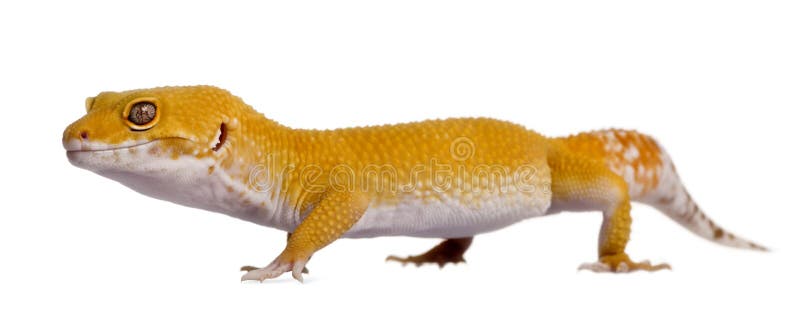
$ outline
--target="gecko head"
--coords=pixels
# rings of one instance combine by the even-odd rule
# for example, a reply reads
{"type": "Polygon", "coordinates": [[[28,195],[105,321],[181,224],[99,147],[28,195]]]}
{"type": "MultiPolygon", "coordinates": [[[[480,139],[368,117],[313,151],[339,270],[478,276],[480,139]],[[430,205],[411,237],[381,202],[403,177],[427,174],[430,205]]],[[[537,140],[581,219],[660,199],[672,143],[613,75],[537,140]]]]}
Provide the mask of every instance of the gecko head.
{"type": "Polygon", "coordinates": [[[219,88],[208,86],[192,86],[188,87],[167,87],[119,92],[104,92],[86,99],[86,114],[66,128],[63,134],[62,143],[72,164],[118,180],[175,173],[202,165],[207,169],[225,158],[236,142],[235,133],[242,113],[251,109],[238,98],[219,88]]]}

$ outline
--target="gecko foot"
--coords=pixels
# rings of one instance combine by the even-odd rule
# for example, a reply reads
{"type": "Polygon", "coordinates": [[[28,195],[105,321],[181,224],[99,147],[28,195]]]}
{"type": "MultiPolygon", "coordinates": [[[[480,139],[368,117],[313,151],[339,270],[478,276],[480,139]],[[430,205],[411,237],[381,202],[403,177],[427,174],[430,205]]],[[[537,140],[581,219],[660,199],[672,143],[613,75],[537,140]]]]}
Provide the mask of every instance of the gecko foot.
{"type": "Polygon", "coordinates": [[[671,270],[671,265],[664,263],[653,265],[648,261],[638,262],[631,261],[627,254],[620,254],[602,256],[598,262],[590,263],[585,263],[579,266],[578,270],[589,270],[595,272],[626,273],[636,271],[656,271],[666,269],[671,270]]]}
{"type": "Polygon", "coordinates": [[[398,262],[404,265],[411,263],[418,267],[427,263],[433,263],[442,268],[448,263],[464,263],[466,262],[463,255],[471,244],[472,237],[467,237],[469,238],[449,239],[444,241],[424,254],[414,256],[400,257],[392,255],[387,257],[385,261],[393,261],[398,262]]]}
{"type": "MultiPolygon", "coordinates": [[[[260,268],[253,266],[242,266],[240,269],[240,271],[244,271],[248,272],[260,269],[260,268]]],[[[302,271],[302,273],[307,274],[309,273],[309,271],[307,267],[304,267],[302,271]]]]}
{"type": "Polygon", "coordinates": [[[248,271],[242,276],[241,281],[257,281],[262,282],[267,279],[275,278],[286,272],[292,272],[292,277],[300,282],[303,282],[302,274],[308,272],[305,266],[307,259],[303,260],[295,260],[293,261],[284,259],[282,255],[274,260],[274,261],[264,268],[259,268],[251,266],[243,266],[240,271],[248,271]]]}

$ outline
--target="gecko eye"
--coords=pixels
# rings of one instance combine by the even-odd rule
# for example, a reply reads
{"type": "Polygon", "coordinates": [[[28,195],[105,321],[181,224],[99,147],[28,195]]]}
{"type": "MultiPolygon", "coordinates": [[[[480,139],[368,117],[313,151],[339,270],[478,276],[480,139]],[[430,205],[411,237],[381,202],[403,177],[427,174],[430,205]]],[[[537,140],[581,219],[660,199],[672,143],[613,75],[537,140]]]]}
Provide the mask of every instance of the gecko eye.
{"type": "Polygon", "coordinates": [[[132,124],[136,125],[131,127],[137,130],[142,130],[150,128],[154,124],[150,124],[155,118],[157,113],[157,109],[155,104],[151,102],[143,101],[144,102],[139,102],[132,105],[127,118],[129,122],[134,123],[132,124]]]}

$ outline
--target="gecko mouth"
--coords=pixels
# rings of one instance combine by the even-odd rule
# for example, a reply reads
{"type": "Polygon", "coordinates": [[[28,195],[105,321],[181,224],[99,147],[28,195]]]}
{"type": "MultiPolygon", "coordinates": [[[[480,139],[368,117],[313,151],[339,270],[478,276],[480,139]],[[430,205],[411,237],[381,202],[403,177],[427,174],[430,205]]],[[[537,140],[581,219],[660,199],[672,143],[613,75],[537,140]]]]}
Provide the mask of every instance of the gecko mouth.
{"type": "Polygon", "coordinates": [[[105,147],[92,147],[92,145],[81,144],[83,143],[65,145],[66,151],[68,153],[88,153],[107,152],[130,149],[138,147],[165,140],[182,140],[193,141],[189,139],[182,137],[166,137],[157,139],[140,142],[123,146],[105,147]]]}

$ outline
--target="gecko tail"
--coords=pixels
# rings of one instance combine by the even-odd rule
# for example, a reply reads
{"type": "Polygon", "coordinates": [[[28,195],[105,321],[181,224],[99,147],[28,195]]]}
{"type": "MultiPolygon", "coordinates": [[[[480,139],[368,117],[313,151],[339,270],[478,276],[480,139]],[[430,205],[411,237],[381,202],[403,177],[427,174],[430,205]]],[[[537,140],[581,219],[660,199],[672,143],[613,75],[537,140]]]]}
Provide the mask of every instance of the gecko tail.
{"type": "Polygon", "coordinates": [[[702,211],[683,186],[678,190],[674,190],[669,194],[663,195],[659,195],[657,199],[653,199],[649,197],[642,200],[642,202],[652,206],[660,211],[678,223],[697,235],[718,244],[731,247],[761,251],[770,251],[766,247],[738,236],[722,228],[713,221],[702,211]]]}
{"type": "Polygon", "coordinates": [[[603,160],[610,169],[624,178],[629,188],[631,200],[652,206],[691,232],[712,242],[730,247],[763,251],[769,251],[766,247],[735,235],[723,229],[708,217],[691,197],[682,182],[669,155],[653,138],[635,131],[615,130],[606,130],[579,134],[561,139],[572,150],[603,160]]]}
{"type": "Polygon", "coordinates": [[[695,234],[718,244],[731,247],[761,251],[768,251],[768,248],[734,234],[724,229],[714,222],[699,206],[691,196],[683,184],[669,157],[662,147],[660,151],[664,165],[658,177],[659,181],[656,188],[644,193],[636,200],[649,205],[655,208],[695,234]]]}

